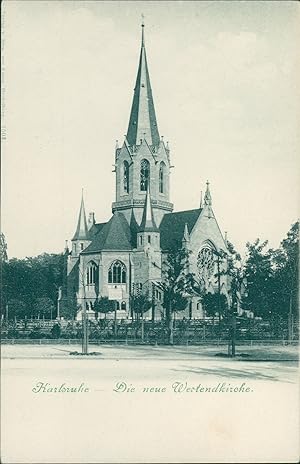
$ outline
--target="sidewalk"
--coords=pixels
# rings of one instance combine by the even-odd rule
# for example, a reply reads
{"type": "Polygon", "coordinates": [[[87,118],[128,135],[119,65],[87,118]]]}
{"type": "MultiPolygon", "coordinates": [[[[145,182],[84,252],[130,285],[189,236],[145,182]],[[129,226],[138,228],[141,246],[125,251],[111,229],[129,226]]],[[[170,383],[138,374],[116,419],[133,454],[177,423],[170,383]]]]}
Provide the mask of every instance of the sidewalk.
{"type": "MultiPolygon", "coordinates": [[[[203,359],[228,360],[227,353],[227,346],[156,346],[141,346],[109,345],[89,345],[89,353],[97,353],[97,355],[84,356],[78,355],[70,355],[71,351],[81,353],[81,344],[75,344],[73,345],[1,345],[1,358],[51,358],[88,359],[100,358],[104,360],[114,359],[140,359],[149,360],[153,359],[158,360],[194,360],[203,359]]],[[[247,361],[298,361],[299,346],[272,346],[262,345],[254,347],[252,346],[236,346],[236,357],[232,361],[236,362],[240,360],[247,361]]]]}

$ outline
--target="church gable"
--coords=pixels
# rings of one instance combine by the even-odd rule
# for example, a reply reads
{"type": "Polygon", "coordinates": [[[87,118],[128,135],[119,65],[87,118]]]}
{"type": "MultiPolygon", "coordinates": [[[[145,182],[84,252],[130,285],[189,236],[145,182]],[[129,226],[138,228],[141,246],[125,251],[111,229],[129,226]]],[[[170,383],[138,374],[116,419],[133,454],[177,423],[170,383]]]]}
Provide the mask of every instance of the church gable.
{"type": "Polygon", "coordinates": [[[189,248],[193,251],[197,253],[203,244],[205,242],[209,242],[212,246],[225,251],[227,247],[219,227],[216,219],[213,213],[211,208],[205,206],[202,210],[196,222],[192,231],[190,231],[190,244],[189,248]]]}

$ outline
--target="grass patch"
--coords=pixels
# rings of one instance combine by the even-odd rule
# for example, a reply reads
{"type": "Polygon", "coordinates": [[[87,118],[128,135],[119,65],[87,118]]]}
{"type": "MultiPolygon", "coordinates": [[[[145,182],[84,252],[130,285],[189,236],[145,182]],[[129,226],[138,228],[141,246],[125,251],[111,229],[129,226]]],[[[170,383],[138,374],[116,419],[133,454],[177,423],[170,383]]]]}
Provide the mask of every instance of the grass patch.
{"type": "Polygon", "coordinates": [[[72,351],[74,352],[70,352],[69,355],[80,356],[91,356],[100,355],[103,353],[98,352],[94,352],[84,353],[76,351],[72,351]]]}

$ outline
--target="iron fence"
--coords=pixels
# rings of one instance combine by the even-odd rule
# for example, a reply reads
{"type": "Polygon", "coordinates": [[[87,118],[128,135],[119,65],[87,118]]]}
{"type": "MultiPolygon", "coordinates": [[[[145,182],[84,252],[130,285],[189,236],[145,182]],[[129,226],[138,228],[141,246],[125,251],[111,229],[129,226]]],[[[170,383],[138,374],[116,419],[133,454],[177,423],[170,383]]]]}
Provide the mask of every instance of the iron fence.
{"type": "MultiPolygon", "coordinates": [[[[1,338],[1,345],[58,345],[81,345],[83,340],[77,339],[66,339],[62,338],[56,339],[32,339],[24,338],[26,339],[15,338],[17,339],[1,338]]],[[[109,340],[91,339],[89,341],[89,345],[112,345],[129,346],[146,345],[159,346],[169,344],[157,340],[155,341],[135,339],[121,339],[109,340]]],[[[284,339],[279,340],[279,339],[272,340],[268,339],[269,340],[243,340],[238,342],[238,346],[284,346],[291,345],[298,346],[298,340],[289,341],[284,339]]],[[[222,339],[200,340],[190,340],[189,339],[182,341],[174,342],[174,345],[183,346],[224,346],[228,344],[228,340],[222,339]]]]}

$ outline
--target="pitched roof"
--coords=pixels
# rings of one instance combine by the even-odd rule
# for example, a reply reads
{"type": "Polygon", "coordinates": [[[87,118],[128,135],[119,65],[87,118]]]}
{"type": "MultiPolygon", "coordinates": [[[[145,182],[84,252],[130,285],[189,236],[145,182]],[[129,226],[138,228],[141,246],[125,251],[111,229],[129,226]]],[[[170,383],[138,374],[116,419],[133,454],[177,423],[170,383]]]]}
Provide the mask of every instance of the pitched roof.
{"type": "Polygon", "coordinates": [[[89,230],[89,239],[92,240],[95,235],[101,230],[106,223],[94,223],[90,229],[89,230]]]}
{"type": "Polygon", "coordinates": [[[141,48],[138,71],[135,85],[127,136],[128,145],[139,145],[141,139],[146,139],[149,145],[159,145],[160,141],[152,93],[146,55],[144,40],[144,26],[142,26],[142,41],[141,48]]]}
{"type": "Polygon", "coordinates": [[[139,226],[136,220],[135,215],[133,209],[132,212],[130,222],[131,240],[132,247],[135,248],[137,247],[137,234],[139,230],[139,226]]]}
{"type": "Polygon", "coordinates": [[[97,252],[103,250],[132,250],[131,235],[131,231],[127,221],[124,216],[123,213],[116,211],[108,222],[99,227],[99,231],[97,232],[92,240],[92,242],[81,254],[87,254],[91,252],[97,252]]]}
{"type": "Polygon", "coordinates": [[[170,250],[178,248],[181,248],[182,240],[184,234],[185,228],[185,224],[187,224],[188,232],[190,234],[202,210],[200,209],[195,209],[191,210],[177,212],[165,214],[162,220],[159,228],[160,232],[160,244],[162,250],[170,250]]]}

